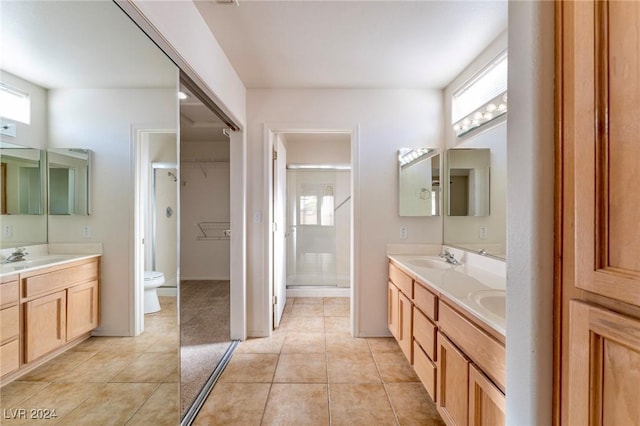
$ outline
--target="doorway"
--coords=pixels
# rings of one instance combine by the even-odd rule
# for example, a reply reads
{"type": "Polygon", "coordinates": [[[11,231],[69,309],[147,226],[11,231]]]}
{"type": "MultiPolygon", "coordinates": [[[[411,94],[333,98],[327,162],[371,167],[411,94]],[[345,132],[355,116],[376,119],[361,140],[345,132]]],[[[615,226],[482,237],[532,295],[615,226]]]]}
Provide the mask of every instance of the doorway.
{"type": "MultiPolygon", "coordinates": [[[[270,216],[273,226],[270,235],[270,292],[272,296],[272,329],[278,328],[287,301],[303,297],[341,297],[350,300],[349,305],[353,306],[352,296],[353,292],[353,206],[352,199],[353,177],[351,172],[352,154],[352,131],[312,131],[280,130],[269,132],[268,145],[273,153],[270,160],[270,216]]],[[[351,319],[354,314],[350,308],[351,319]]]]}

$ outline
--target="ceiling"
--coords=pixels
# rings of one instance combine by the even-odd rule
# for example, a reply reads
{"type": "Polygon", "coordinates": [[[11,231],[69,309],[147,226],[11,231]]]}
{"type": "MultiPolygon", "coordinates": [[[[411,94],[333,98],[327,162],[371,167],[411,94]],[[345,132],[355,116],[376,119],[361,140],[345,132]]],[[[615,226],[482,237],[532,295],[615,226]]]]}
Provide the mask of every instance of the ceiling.
{"type": "Polygon", "coordinates": [[[185,87],[181,86],[179,90],[189,96],[185,99],[180,101],[180,138],[182,142],[228,142],[229,138],[223,134],[223,129],[229,127],[219,118],[195,96],[191,93],[185,87]]]}
{"type": "Polygon", "coordinates": [[[457,76],[485,47],[507,28],[507,0],[485,1],[313,1],[240,0],[239,6],[211,1],[196,1],[196,5],[244,84],[248,88],[443,88],[457,76]]]}
{"type": "Polygon", "coordinates": [[[45,88],[153,88],[176,87],[176,67],[112,1],[72,1],[68,2],[52,1],[1,1],[0,36],[1,43],[0,68],[45,88]]]}

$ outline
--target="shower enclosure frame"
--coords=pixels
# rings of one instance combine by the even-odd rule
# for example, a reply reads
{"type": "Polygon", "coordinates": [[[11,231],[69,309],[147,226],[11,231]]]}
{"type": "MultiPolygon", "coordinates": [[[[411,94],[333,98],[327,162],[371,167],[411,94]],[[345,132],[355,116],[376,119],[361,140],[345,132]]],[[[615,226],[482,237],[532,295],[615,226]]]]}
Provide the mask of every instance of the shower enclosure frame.
{"type": "MultiPolygon", "coordinates": [[[[177,186],[178,184],[179,171],[177,163],[165,162],[151,162],[151,191],[152,195],[151,200],[151,204],[149,214],[151,221],[151,269],[156,271],[156,257],[157,253],[156,249],[157,235],[157,229],[156,210],[157,206],[156,193],[157,188],[156,171],[159,170],[168,170],[173,169],[177,171],[174,177],[177,186]]],[[[177,205],[174,214],[178,215],[177,205]]]]}

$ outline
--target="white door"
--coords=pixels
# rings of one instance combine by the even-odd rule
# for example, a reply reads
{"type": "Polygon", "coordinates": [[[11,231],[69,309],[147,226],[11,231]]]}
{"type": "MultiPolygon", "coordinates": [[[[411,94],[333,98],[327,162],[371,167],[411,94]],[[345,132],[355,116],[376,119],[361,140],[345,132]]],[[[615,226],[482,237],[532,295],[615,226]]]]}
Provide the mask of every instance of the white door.
{"type": "Polygon", "coordinates": [[[284,310],[286,299],[286,246],[285,242],[286,230],[286,150],[284,145],[280,136],[276,135],[274,143],[273,170],[273,219],[274,223],[273,228],[273,271],[274,275],[273,280],[274,286],[273,293],[275,297],[273,309],[274,316],[273,321],[274,328],[278,328],[284,310]]]}

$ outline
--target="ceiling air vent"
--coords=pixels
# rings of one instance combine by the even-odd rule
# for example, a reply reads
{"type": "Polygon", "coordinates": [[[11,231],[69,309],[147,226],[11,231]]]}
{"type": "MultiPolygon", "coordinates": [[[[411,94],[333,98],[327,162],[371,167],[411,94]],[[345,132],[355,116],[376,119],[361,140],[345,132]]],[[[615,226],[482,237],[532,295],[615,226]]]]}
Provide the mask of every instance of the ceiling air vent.
{"type": "Polygon", "coordinates": [[[237,0],[216,0],[216,3],[220,4],[224,4],[233,5],[239,6],[239,1],[237,0]]]}

